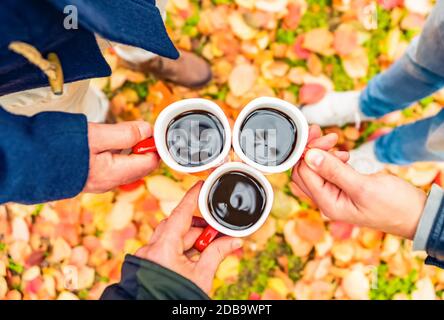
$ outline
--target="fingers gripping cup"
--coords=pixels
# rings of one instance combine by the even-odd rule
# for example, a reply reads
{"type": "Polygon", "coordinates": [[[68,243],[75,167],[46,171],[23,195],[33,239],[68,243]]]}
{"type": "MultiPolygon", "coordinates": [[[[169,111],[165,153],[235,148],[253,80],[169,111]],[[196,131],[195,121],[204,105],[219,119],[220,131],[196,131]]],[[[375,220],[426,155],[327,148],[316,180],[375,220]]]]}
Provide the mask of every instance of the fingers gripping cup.
{"type": "Polygon", "coordinates": [[[270,213],[273,201],[273,189],[263,173],[280,173],[293,167],[302,156],[308,140],[308,124],[299,109],[287,102],[279,99],[265,97],[253,100],[241,111],[235,123],[232,136],[229,123],[223,111],[213,102],[203,99],[189,99],[173,103],[159,114],[154,127],[154,137],[141,142],[133,148],[133,153],[138,154],[157,151],[166,165],[176,171],[187,173],[197,173],[216,168],[209,176],[202,187],[199,197],[199,208],[203,218],[208,224],[194,244],[195,249],[202,251],[220,234],[236,237],[245,237],[257,231],[263,224],[270,213]],[[224,163],[228,158],[231,146],[243,162],[224,163]]]}
{"type": "Polygon", "coordinates": [[[253,167],[266,174],[278,173],[286,171],[293,167],[299,160],[303,154],[308,138],[308,124],[302,113],[297,107],[283,100],[269,97],[262,97],[254,100],[247,104],[242,110],[236,120],[233,130],[233,139],[232,144],[235,152],[243,162],[253,167]]]}
{"type": "Polygon", "coordinates": [[[219,233],[234,237],[245,237],[250,235],[259,229],[263,224],[270,213],[273,201],[273,189],[267,179],[257,170],[245,164],[238,162],[227,163],[217,168],[206,180],[201,190],[199,197],[199,208],[202,215],[208,225],[194,244],[194,248],[201,252],[216,238],[219,233]]]}

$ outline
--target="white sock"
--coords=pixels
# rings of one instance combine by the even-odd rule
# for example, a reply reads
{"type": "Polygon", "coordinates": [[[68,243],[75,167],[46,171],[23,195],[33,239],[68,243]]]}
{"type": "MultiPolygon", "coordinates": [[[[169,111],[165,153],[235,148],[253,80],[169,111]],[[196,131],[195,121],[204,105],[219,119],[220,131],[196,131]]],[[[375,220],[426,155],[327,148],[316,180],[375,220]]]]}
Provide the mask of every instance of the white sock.
{"type": "Polygon", "coordinates": [[[359,105],[359,101],[360,91],[348,91],[346,92],[333,92],[329,93],[319,102],[315,104],[306,106],[302,110],[302,111],[308,122],[313,124],[317,124],[321,126],[331,126],[333,125],[342,126],[348,123],[359,123],[363,121],[369,120],[373,118],[365,115],[362,112],[359,105]]]}

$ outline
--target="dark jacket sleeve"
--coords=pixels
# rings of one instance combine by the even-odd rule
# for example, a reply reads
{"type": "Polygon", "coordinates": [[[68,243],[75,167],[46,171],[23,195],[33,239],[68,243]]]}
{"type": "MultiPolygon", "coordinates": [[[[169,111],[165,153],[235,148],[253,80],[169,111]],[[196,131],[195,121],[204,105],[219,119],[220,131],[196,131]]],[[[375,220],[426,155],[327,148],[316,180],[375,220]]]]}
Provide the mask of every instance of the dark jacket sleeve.
{"type": "Polygon", "coordinates": [[[433,265],[444,269],[444,198],[442,198],[435,218],[433,224],[432,228],[427,241],[427,245],[426,249],[428,256],[426,260],[426,264],[433,265]]]}
{"type": "Polygon", "coordinates": [[[158,8],[155,5],[155,0],[96,0],[92,1],[76,0],[47,0],[62,12],[69,5],[76,7],[78,14],[80,24],[91,32],[96,33],[109,40],[124,44],[135,46],[171,59],[178,59],[179,53],[169,37],[158,8]]]}
{"type": "Polygon", "coordinates": [[[89,167],[89,154],[87,124],[86,117],[82,115],[57,112],[45,112],[32,117],[19,116],[8,113],[0,107],[0,203],[13,202],[28,204],[38,203],[72,197],[80,193],[84,186],[88,175],[89,167]]]}
{"type": "Polygon", "coordinates": [[[205,293],[192,282],[178,274],[155,263],[132,255],[126,255],[122,269],[121,280],[119,283],[109,286],[102,295],[101,300],[208,300],[209,298],[205,293]]]}

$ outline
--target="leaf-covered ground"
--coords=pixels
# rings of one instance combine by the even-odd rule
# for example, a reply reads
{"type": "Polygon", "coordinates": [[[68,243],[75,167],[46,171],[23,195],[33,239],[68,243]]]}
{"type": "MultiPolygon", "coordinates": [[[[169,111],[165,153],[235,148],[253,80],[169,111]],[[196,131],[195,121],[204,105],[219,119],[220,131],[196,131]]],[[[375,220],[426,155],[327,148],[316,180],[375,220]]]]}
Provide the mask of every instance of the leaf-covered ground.
{"type": "MultiPolygon", "coordinates": [[[[346,1],[312,0],[169,0],[166,24],[171,36],[179,48],[193,51],[207,59],[212,65],[214,79],[207,87],[193,91],[157,80],[152,76],[127,69],[112,51],[106,52],[106,57],[113,70],[112,78],[96,80],[94,84],[102,88],[111,100],[110,121],[144,119],[153,122],[161,110],[170,103],[183,98],[204,97],[216,101],[233,120],[247,102],[258,96],[276,96],[296,104],[316,102],[331,90],[362,89],[375,74],[382,71],[402,55],[410,40],[419,32],[434,2],[425,0],[346,1]]],[[[276,197],[271,216],[262,229],[248,239],[245,246],[223,262],[215,279],[213,297],[219,299],[402,299],[441,298],[444,287],[444,271],[423,265],[424,254],[411,252],[411,242],[376,231],[357,227],[343,223],[326,221],[311,202],[296,193],[287,173],[268,176],[274,188],[276,197]]],[[[148,241],[156,225],[168,215],[184,194],[199,177],[180,174],[163,166],[131,190],[118,190],[99,195],[83,194],[73,199],[32,206],[10,204],[0,207],[0,298],[15,299],[97,299],[106,286],[119,280],[121,264],[125,253],[131,253],[148,241]]],[[[338,149],[349,150],[390,131],[393,127],[435,114],[444,105],[444,94],[440,92],[400,112],[391,114],[378,121],[363,124],[359,129],[354,126],[325,128],[325,132],[337,132],[340,137],[338,149]]],[[[410,167],[386,167],[389,171],[426,190],[434,182],[444,185],[444,168],[442,164],[421,163],[410,167]]]]}

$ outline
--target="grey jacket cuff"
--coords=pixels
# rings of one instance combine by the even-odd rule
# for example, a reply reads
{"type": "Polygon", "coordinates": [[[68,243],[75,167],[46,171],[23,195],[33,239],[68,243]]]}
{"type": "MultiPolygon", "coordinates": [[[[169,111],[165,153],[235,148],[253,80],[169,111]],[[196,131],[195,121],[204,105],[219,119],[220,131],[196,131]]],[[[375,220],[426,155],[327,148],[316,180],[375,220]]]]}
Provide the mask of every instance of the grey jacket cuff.
{"type": "Polygon", "coordinates": [[[413,250],[426,250],[427,242],[435,220],[437,214],[444,197],[444,190],[437,185],[433,185],[428,197],[425,207],[418,225],[413,244],[413,250]]]}

